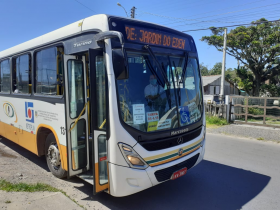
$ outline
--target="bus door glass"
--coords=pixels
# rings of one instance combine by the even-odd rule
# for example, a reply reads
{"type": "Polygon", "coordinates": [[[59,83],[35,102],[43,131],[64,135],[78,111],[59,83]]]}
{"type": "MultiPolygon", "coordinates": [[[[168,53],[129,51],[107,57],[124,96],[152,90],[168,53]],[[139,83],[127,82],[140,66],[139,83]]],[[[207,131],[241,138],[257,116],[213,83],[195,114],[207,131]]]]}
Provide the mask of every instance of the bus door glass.
{"type": "Polygon", "coordinates": [[[89,149],[88,136],[89,138],[88,129],[88,102],[86,94],[87,94],[86,78],[85,65],[85,57],[83,56],[81,60],[77,60],[75,56],[64,55],[65,77],[65,86],[66,108],[67,132],[67,144],[68,166],[68,177],[76,175],[89,170],[89,149]]]}
{"type": "Polygon", "coordinates": [[[93,143],[93,154],[94,188],[94,194],[105,190],[109,188],[108,181],[108,169],[107,165],[108,161],[108,143],[107,138],[108,120],[107,113],[108,91],[107,76],[105,66],[105,58],[102,50],[94,50],[90,49],[89,52],[90,61],[91,87],[91,96],[92,117],[92,123],[93,137],[92,135],[93,143]]]}

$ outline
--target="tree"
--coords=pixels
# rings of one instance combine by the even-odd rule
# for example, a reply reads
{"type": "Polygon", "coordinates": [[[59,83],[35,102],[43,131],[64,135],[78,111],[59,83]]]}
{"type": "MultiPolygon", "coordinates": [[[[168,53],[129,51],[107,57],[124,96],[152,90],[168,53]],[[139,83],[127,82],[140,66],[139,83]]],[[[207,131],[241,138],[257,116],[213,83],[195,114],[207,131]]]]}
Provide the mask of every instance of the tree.
{"type": "Polygon", "coordinates": [[[225,78],[233,83],[238,83],[240,79],[237,74],[237,69],[228,68],[227,70],[226,68],[225,77],[225,78]]]}
{"type": "MultiPolygon", "coordinates": [[[[237,59],[242,65],[243,71],[237,71],[237,75],[244,81],[246,80],[251,86],[253,95],[259,96],[261,87],[265,82],[267,80],[273,78],[280,73],[280,65],[274,68],[272,65],[280,54],[280,22],[263,22],[267,19],[261,18],[261,19],[251,23],[254,25],[248,27],[242,26],[236,28],[230,31],[227,36],[227,47],[226,52],[237,59]]],[[[209,45],[215,46],[217,50],[222,51],[224,38],[223,35],[224,28],[217,28],[211,27],[212,35],[210,36],[203,36],[201,41],[205,41],[209,45]]]]}
{"type": "Polygon", "coordinates": [[[244,67],[240,67],[239,69],[239,67],[236,69],[237,75],[244,75],[242,79],[239,78],[238,85],[239,88],[244,90],[248,93],[252,93],[253,86],[253,82],[251,81],[255,80],[253,78],[253,73],[249,70],[244,67]]]}
{"type": "Polygon", "coordinates": [[[218,62],[212,67],[211,72],[210,74],[213,75],[221,75],[222,67],[222,62],[218,62]]]}
{"type": "Polygon", "coordinates": [[[209,71],[207,66],[204,66],[204,63],[203,63],[199,64],[199,65],[202,77],[203,76],[208,76],[209,75],[209,71]]]}

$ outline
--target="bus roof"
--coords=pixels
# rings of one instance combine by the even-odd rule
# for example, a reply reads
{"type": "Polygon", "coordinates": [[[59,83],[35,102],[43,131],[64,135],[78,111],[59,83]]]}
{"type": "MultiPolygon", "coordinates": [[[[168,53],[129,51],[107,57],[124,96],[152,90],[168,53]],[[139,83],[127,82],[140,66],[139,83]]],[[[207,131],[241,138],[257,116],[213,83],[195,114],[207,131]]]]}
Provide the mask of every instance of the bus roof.
{"type": "MultiPolygon", "coordinates": [[[[56,42],[60,41],[69,37],[73,36],[89,31],[97,31],[95,32],[107,31],[109,30],[108,23],[108,18],[111,17],[117,17],[117,16],[108,15],[104,14],[98,14],[100,15],[95,15],[85,18],[63,27],[43,35],[25,42],[5,50],[0,52],[0,59],[1,59],[17,54],[27,51],[35,49],[36,47],[40,47],[56,42]]],[[[152,24],[162,27],[167,28],[167,27],[160,25],[148,22],[133,19],[133,21],[152,24]]],[[[131,18],[118,17],[125,19],[132,20],[131,18]]],[[[184,34],[188,36],[190,35],[184,34]]]]}

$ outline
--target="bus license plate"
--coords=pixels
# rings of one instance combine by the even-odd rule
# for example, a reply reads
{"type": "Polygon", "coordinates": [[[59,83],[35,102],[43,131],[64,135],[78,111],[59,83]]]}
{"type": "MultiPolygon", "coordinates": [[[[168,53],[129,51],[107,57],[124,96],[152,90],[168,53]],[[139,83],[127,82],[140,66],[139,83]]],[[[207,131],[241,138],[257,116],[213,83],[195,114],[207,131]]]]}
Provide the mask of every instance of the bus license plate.
{"type": "Polygon", "coordinates": [[[172,177],[171,175],[171,180],[174,180],[186,174],[187,170],[186,166],[185,168],[182,169],[173,173],[172,177]]]}

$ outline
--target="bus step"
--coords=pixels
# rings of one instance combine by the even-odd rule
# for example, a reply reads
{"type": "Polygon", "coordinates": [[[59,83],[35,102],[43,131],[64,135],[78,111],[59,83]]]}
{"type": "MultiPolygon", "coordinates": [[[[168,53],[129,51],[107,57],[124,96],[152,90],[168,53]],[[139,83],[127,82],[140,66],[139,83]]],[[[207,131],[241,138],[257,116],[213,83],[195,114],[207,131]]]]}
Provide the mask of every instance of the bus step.
{"type": "Polygon", "coordinates": [[[89,171],[88,171],[82,174],[77,175],[78,177],[91,184],[92,186],[93,184],[93,180],[94,176],[93,175],[93,171],[91,170],[89,171]]]}

